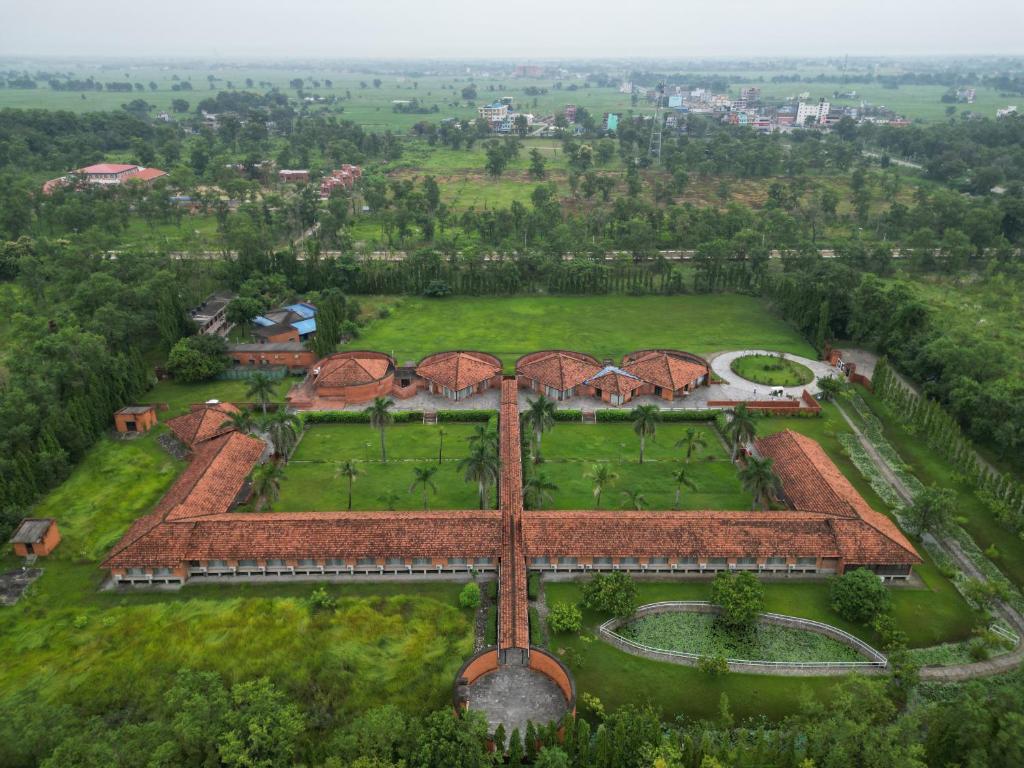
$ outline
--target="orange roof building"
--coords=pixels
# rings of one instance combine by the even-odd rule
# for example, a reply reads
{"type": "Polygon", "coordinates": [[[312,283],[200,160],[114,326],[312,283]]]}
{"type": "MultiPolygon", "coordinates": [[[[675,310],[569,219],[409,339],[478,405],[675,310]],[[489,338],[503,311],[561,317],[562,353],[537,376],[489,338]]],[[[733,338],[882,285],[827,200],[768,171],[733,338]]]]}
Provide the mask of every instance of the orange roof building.
{"type": "Polygon", "coordinates": [[[595,358],[581,353],[563,350],[549,350],[531,353],[520,358],[516,364],[516,372],[520,383],[535,391],[540,392],[551,400],[565,400],[578,395],[593,394],[592,389],[584,385],[585,381],[599,372],[602,367],[595,358]]]}
{"type": "Polygon", "coordinates": [[[426,382],[428,391],[432,394],[441,394],[452,400],[460,400],[499,384],[501,377],[502,364],[498,358],[487,353],[471,351],[448,351],[431,355],[420,361],[415,370],[416,374],[426,382]]]}
{"type": "Polygon", "coordinates": [[[240,412],[234,404],[210,401],[202,405],[194,406],[189,413],[169,420],[167,425],[178,439],[187,446],[193,448],[198,444],[232,431],[231,416],[240,412]]]}
{"type": "Polygon", "coordinates": [[[635,352],[624,357],[622,369],[640,379],[647,385],[641,390],[641,394],[650,394],[670,401],[684,396],[697,387],[711,383],[711,371],[709,363],[702,358],[683,351],[658,349],[635,352]]]}
{"type": "Polygon", "coordinates": [[[300,408],[335,407],[372,401],[377,397],[385,397],[391,394],[394,382],[395,368],[394,360],[388,354],[372,351],[355,350],[336,353],[322,359],[314,365],[303,382],[292,389],[287,398],[290,405],[300,408]]]}

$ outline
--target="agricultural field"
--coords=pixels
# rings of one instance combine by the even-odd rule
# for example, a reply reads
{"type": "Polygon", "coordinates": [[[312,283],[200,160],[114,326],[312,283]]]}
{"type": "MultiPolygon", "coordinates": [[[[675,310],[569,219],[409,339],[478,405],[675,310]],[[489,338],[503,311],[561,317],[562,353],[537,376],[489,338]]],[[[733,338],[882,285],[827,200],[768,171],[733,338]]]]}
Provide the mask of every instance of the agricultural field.
{"type": "MultiPolygon", "coordinates": [[[[360,474],[353,481],[352,510],[423,510],[423,486],[414,484],[414,468],[428,466],[438,468],[432,480],[434,487],[426,490],[429,507],[433,509],[476,509],[479,505],[476,483],[466,483],[457,463],[469,453],[468,438],[472,435],[474,426],[470,424],[395,424],[385,430],[388,461],[382,462],[379,432],[367,424],[315,425],[306,432],[286,468],[280,499],[271,507],[275,511],[334,511],[347,509],[348,479],[338,473],[340,464],[348,460],[354,461],[360,474]]],[[[494,491],[492,487],[489,508],[495,508],[494,491]]]]}
{"type": "Polygon", "coordinates": [[[760,299],[733,294],[638,297],[620,296],[587,296],[474,298],[452,297],[443,299],[407,298],[397,303],[388,318],[374,321],[360,335],[358,347],[391,353],[397,361],[418,360],[432,352],[448,349],[478,349],[501,357],[507,371],[513,370],[516,359],[526,353],[544,349],[567,348],[593,355],[599,360],[610,357],[618,360],[626,353],[640,349],[667,347],[703,354],[724,350],[762,347],[814,358],[814,350],[796,331],[770,313],[760,299]]]}

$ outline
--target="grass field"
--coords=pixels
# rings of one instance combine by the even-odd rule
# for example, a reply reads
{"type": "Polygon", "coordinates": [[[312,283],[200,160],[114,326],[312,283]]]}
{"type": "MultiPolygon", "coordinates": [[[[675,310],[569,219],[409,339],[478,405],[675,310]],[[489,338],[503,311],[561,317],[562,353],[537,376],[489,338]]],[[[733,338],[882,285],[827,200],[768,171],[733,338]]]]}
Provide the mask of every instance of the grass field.
{"type": "Polygon", "coordinates": [[[513,370],[516,358],[528,352],[552,348],[577,350],[597,357],[618,359],[632,350],[659,347],[677,348],[701,354],[724,350],[762,347],[814,357],[814,350],[796,331],[772,314],[761,300],[746,296],[724,294],[635,297],[622,296],[477,298],[455,297],[440,299],[412,298],[401,301],[388,319],[375,321],[365,329],[357,343],[361,347],[387,352],[400,361],[417,360],[432,352],[448,349],[477,349],[495,354],[503,360],[506,370],[513,370]]]}
{"type": "Polygon", "coordinates": [[[772,386],[797,386],[810,383],[814,380],[814,373],[805,366],[790,360],[774,355],[748,355],[733,360],[730,367],[732,371],[742,378],[761,384],[772,386]]]}
{"type": "MultiPolygon", "coordinates": [[[[140,399],[141,403],[166,403],[169,407],[168,411],[160,413],[160,417],[162,421],[187,412],[191,404],[202,403],[213,398],[224,402],[240,403],[252,401],[246,394],[248,383],[244,378],[239,380],[217,380],[192,384],[184,384],[169,380],[159,382],[140,399]]],[[[276,382],[274,396],[272,402],[283,403],[285,395],[298,380],[293,377],[284,377],[276,382]]]]}
{"type": "Polygon", "coordinates": [[[585,477],[595,463],[608,463],[618,477],[613,486],[604,491],[601,506],[606,509],[627,509],[627,501],[623,497],[624,491],[637,490],[643,493],[649,509],[672,510],[674,505],[675,484],[671,475],[683,465],[683,450],[672,447],[689,427],[696,428],[708,446],[697,450],[687,468],[698,489],[682,488],[681,505],[682,509],[749,509],[752,499],[741,487],[729,455],[713,427],[697,424],[660,424],[655,441],[647,440],[644,465],[638,463],[638,439],[629,423],[603,423],[596,425],[558,423],[542,440],[543,463],[538,468],[544,477],[559,487],[552,494],[552,509],[589,509],[595,507],[591,480],[585,477]]]}
{"type": "MultiPolygon", "coordinates": [[[[118,593],[100,591],[99,559],[133,520],[149,510],[182,466],[162,452],[152,434],[132,441],[102,439],[62,486],[44,498],[31,514],[57,517],[64,539],[55,553],[40,564],[45,572],[16,607],[0,610],[0,657],[5,659],[0,685],[0,706],[35,696],[44,703],[77,707],[83,713],[100,715],[128,707],[145,709],[162,697],[180,668],[218,671],[230,682],[268,676],[295,698],[308,696],[312,680],[337,710],[355,715],[363,708],[386,701],[418,715],[445,705],[454,673],[472,649],[472,612],[457,608],[458,583],[327,584],[327,590],[339,599],[338,612],[313,614],[304,602],[314,585],[302,584],[188,586],[178,592],[118,593]]],[[[0,571],[17,568],[21,561],[9,555],[0,558],[0,571]]]]}
{"type": "Polygon", "coordinates": [[[400,424],[387,427],[385,440],[388,448],[388,463],[381,463],[379,435],[376,429],[361,425],[316,425],[307,431],[286,469],[280,499],[272,506],[275,511],[335,511],[347,509],[348,479],[336,475],[338,464],[349,458],[357,463],[361,473],[353,484],[353,510],[419,510],[423,508],[421,487],[409,490],[414,478],[414,467],[427,465],[439,467],[434,479],[437,488],[429,492],[430,509],[475,509],[479,505],[476,485],[465,482],[457,467],[458,461],[469,453],[467,439],[474,427],[467,424],[427,425],[419,424],[400,424]],[[445,430],[443,462],[437,465],[441,428],[445,430]]]}

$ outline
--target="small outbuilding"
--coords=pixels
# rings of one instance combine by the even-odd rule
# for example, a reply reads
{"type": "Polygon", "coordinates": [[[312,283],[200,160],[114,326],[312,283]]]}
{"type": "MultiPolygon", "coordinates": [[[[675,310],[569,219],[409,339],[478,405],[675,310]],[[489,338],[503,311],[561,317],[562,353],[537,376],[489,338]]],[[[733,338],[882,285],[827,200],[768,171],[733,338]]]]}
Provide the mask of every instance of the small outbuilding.
{"type": "Polygon", "coordinates": [[[15,555],[22,557],[33,556],[47,556],[60,544],[61,538],[56,521],[51,518],[26,518],[21,523],[10,540],[13,546],[15,555]]]}
{"type": "Polygon", "coordinates": [[[155,405],[134,405],[125,407],[115,412],[114,417],[115,427],[118,432],[128,434],[146,432],[158,424],[157,410],[155,405]]]}

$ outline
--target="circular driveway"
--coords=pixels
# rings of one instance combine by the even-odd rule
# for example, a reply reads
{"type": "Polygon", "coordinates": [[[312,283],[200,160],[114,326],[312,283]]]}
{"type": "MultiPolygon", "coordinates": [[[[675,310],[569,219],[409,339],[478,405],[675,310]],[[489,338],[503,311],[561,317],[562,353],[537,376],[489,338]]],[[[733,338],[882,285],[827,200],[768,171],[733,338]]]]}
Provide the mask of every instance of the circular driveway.
{"type": "MultiPolygon", "coordinates": [[[[731,370],[731,363],[738,358],[750,355],[776,355],[780,353],[755,349],[724,352],[720,353],[710,360],[711,367],[715,375],[725,382],[724,387],[731,395],[736,395],[735,399],[769,399],[769,391],[775,387],[750,381],[739,376],[731,370]]],[[[815,378],[811,383],[801,386],[783,387],[783,397],[799,397],[805,388],[812,396],[821,391],[817,384],[817,379],[837,374],[836,369],[827,362],[815,360],[783,352],[782,357],[805,366],[813,372],[815,378]]]]}

